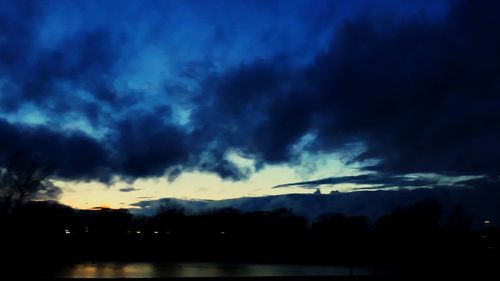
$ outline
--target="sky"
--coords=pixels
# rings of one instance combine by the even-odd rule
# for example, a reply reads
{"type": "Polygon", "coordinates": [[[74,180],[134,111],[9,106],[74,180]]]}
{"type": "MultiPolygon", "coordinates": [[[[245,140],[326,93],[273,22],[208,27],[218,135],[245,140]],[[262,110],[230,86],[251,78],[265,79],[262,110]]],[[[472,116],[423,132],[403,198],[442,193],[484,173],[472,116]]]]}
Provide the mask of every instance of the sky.
{"type": "Polygon", "coordinates": [[[141,200],[168,197],[194,199],[220,199],[292,193],[311,193],[319,187],[323,192],[426,187],[473,187],[481,180],[497,183],[500,175],[500,93],[500,20],[496,13],[499,4],[495,1],[393,0],[308,1],[304,0],[262,1],[202,0],[182,1],[1,1],[0,9],[0,167],[13,155],[20,152],[56,168],[52,182],[60,188],[59,202],[78,208],[107,207],[128,207],[141,200]]]}

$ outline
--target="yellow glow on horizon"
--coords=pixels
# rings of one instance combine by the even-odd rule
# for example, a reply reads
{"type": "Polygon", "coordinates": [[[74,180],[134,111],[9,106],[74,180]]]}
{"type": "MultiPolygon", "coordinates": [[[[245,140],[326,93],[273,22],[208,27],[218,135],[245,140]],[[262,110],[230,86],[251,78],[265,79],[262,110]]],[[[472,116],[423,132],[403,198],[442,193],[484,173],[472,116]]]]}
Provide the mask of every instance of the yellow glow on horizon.
{"type": "MultiPolygon", "coordinates": [[[[280,184],[320,178],[335,175],[350,175],[354,174],[353,170],[341,165],[338,159],[334,158],[329,160],[322,159],[316,171],[309,174],[310,178],[304,179],[303,174],[299,168],[286,165],[279,165],[267,166],[254,174],[247,180],[237,181],[223,180],[216,175],[207,173],[193,172],[183,173],[174,182],[168,182],[166,177],[150,178],[141,178],[129,184],[117,178],[109,185],[94,181],[87,182],[65,181],[54,181],[56,185],[62,188],[63,193],[59,201],[63,204],[82,209],[88,209],[96,207],[125,208],[130,208],[132,204],[139,201],[163,198],[198,199],[218,200],[225,199],[294,193],[311,193],[315,190],[294,187],[280,188],[271,188],[280,184]],[[121,188],[133,188],[133,191],[127,192],[120,191],[121,188]]],[[[334,188],[321,188],[325,191],[334,190],[348,190],[353,187],[349,185],[339,185],[334,188]]]]}

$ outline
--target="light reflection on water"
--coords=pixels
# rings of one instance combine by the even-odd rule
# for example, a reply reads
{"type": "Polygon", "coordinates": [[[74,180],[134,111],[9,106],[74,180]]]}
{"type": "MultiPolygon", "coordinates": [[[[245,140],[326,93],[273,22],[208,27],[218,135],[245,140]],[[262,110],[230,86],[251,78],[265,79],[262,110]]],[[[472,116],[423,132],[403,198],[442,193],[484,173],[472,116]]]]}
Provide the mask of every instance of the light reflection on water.
{"type": "MultiPolygon", "coordinates": [[[[262,264],[236,264],[214,263],[131,263],[109,262],[85,263],[80,263],[69,266],[56,273],[54,277],[71,278],[149,278],[160,277],[164,278],[173,277],[254,277],[277,276],[336,276],[349,275],[351,270],[347,267],[337,266],[292,265],[262,264]]],[[[356,267],[352,269],[354,275],[370,275],[373,273],[372,268],[356,267]]]]}

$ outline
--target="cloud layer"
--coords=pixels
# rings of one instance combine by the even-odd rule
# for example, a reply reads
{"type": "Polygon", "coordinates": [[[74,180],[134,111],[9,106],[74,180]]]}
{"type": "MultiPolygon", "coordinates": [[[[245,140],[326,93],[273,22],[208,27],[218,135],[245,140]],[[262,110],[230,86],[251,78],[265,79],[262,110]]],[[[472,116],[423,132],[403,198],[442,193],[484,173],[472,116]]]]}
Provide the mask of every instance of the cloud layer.
{"type": "Polygon", "coordinates": [[[141,177],[168,176],[172,179],[184,171],[201,171],[215,173],[224,179],[241,180],[249,176],[253,169],[241,167],[227,158],[230,150],[255,160],[255,170],[270,164],[298,164],[302,153],[348,152],[351,144],[360,144],[365,150],[347,159],[348,163],[359,162],[363,171],[379,173],[376,179],[390,184],[409,173],[434,173],[452,175],[499,175],[500,107],[499,89],[500,41],[499,20],[495,13],[499,5],[495,1],[425,2],[375,6],[367,1],[354,1],[349,4],[334,4],[329,1],[276,1],[266,4],[256,1],[232,3],[211,1],[205,3],[149,1],[143,3],[110,1],[100,6],[90,1],[67,3],[53,2],[18,1],[0,4],[0,161],[15,151],[24,150],[44,158],[58,167],[58,176],[69,179],[110,181],[115,175],[130,180],[141,177]]]}

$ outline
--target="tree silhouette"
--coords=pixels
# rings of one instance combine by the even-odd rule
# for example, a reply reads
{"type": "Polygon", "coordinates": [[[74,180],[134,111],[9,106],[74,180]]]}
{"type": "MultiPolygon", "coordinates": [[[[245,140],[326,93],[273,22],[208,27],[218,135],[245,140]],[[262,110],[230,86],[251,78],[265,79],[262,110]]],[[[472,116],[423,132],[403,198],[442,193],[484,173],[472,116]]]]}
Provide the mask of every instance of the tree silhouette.
{"type": "Polygon", "coordinates": [[[20,152],[8,158],[3,168],[0,168],[0,211],[4,214],[11,215],[26,201],[34,199],[51,199],[58,196],[61,190],[53,184],[49,178],[55,170],[45,165],[41,165],[40,162],[24,157],[20,152]]]}

